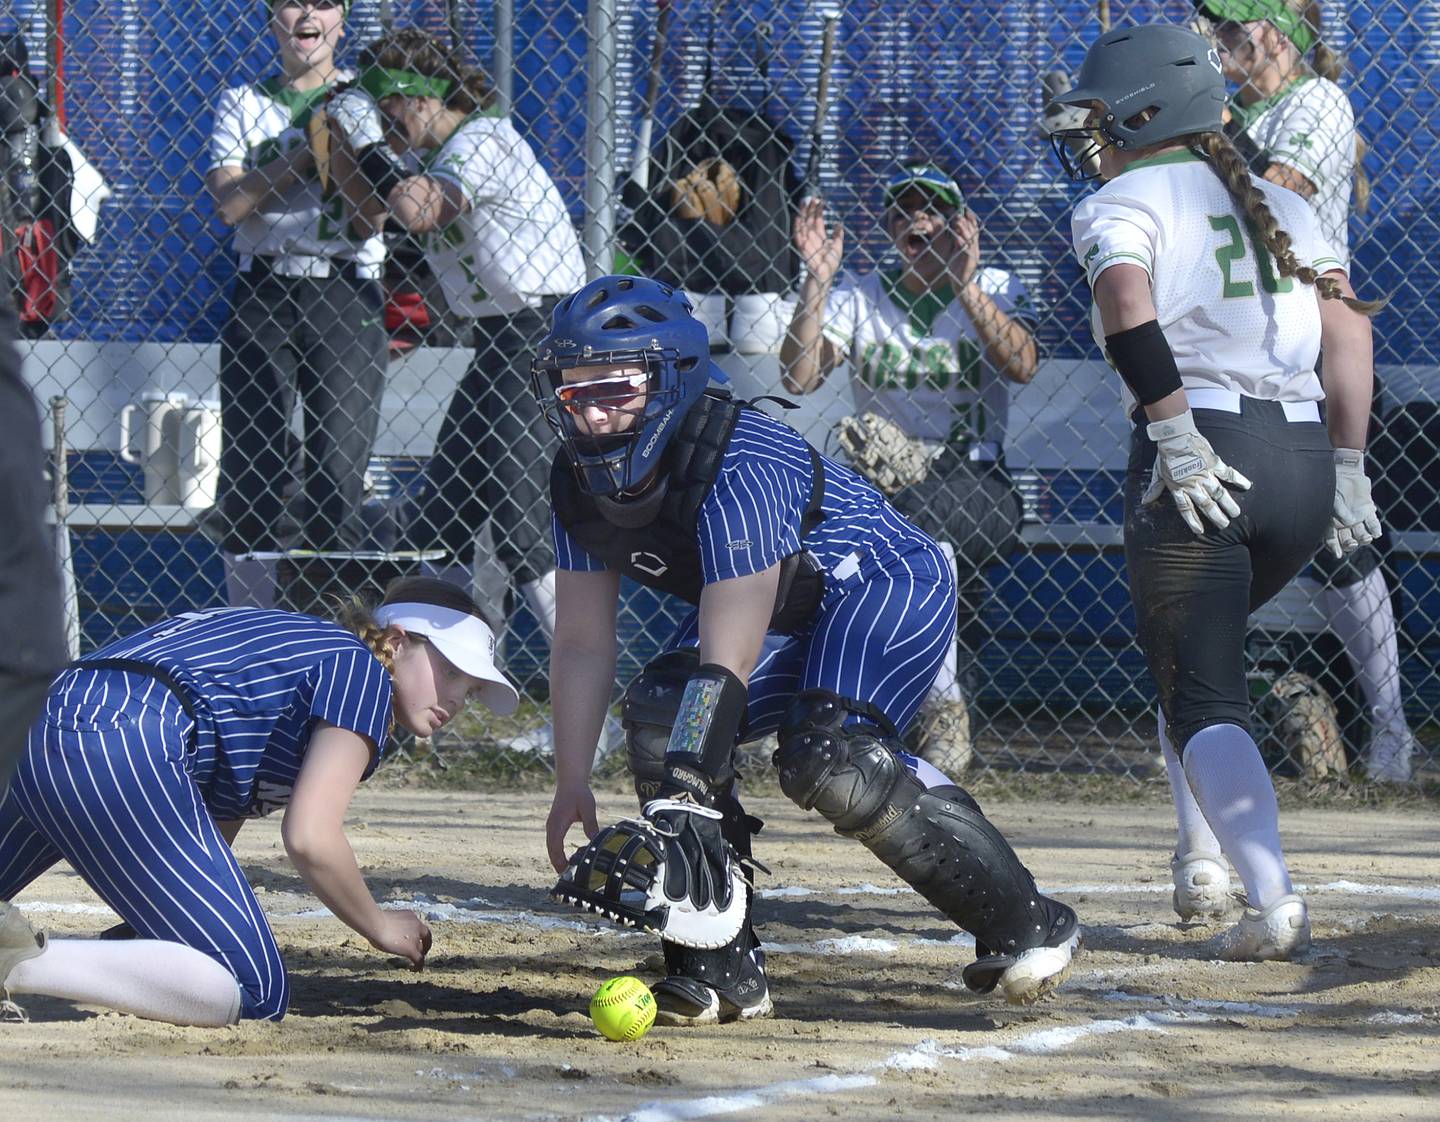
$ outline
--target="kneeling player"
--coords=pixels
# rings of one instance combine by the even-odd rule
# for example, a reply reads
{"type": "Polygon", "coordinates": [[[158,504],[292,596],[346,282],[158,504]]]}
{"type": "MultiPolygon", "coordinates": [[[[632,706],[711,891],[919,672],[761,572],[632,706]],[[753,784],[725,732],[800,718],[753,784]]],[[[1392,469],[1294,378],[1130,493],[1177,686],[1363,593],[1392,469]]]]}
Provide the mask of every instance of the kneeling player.
{"type": "Polygon", "coordinates": [[[661,934],[669,976],[655,988],[662,1021],[692,1023],[755,1017],[771,1011],[762,953],[750,923],[749,842],[759,823],[745,815],[734,793],[736,743],[779,730],[775,762],[785,794],[861,843],[977,941],[978,959],[964,975],[978,993],[1000,987],[1010,1001],[1030,1002],[1060,984],[1081,936],[1073,910],[1038,893],[1032,876],[968,794],[899,748],[898,732],[913,719],[955,635],[955,578],[941,549],[852,471],[820,455],[792,429],[708,386],[712,373],[708,337],[682,292],[643,278],[605,277],[560,302],[534,365],[536,395],[563,443],[551,479],[559,575],[557,625],[551,668],[558,784],[546,830],[550,856],[562,876],[555,895],[661,934]],[[573,822],[596,827],[589,772],[616,669],[616,608],[622,574],[697,605],[661,654],[628,686],[624,706],[629,758],[644,816],[604,830],[566,866],[564,838],[573,822]]]}

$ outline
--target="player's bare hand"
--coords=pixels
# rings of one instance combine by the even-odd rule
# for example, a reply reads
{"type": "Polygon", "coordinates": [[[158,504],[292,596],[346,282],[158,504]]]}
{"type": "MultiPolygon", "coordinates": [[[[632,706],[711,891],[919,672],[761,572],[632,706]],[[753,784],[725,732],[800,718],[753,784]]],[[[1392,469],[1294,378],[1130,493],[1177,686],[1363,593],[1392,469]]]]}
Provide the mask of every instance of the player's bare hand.
{"type": "Polygon", "coordinates": [[[573,824],[580,823],[587,839],[593,838],[599,831],[594,795],[588,784],[558,784],[546,824],[546,842],[549,859],[556,872],[561,874],[567,866],[566,837],[573,824]]]}
{"type": "Polygon", "coordinates": [[[802,201],[795,220],[793,235],[795,246],[810,276],[820,283],[828,284],[838,272],[843,257],[844,245],[844,227],[838,222],[827,236],[823,200],[813,198],[802,201]]]}
{"type": "Polygon", "coordinates": [[[432,936],[429,927],[419,915],[409,910],[383,911],[379,930],[370,936],[370,942],[376,949],[407,959],[413,970],[419,971],[423,969],[425,959],[432,944],[432,936]]]}
{"type": "Polygon", "coordinates": [[[947,229],[950,246],[946,261],[948,282],[956,294],[970,284],[978,271],[980,259],[980,228],[978,218],[968,208],[962,212],[958,212],[950,218],[947,229]]]}

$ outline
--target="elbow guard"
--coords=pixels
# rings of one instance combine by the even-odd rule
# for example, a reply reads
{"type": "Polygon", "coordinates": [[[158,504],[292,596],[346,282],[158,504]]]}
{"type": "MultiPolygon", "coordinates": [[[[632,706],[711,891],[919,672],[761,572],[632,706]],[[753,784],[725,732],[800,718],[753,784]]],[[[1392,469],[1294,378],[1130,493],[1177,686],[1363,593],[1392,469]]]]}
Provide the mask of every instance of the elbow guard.
{"type": "Polygon", "coordinates": [[[1106,337],[1106,350],[1110,361],[1141,406],[1147,406],[1182,388],[1182,383],[1173,354],[1157,319],[1106,337]]]}
{"type": "Polygon", "coordinates": [[[385,143],[374,143],[357,152],[356,159],[359,172],[379,200],[388,204],[389,195],[399,183],[409,176],[402,162],[385,143]]]}

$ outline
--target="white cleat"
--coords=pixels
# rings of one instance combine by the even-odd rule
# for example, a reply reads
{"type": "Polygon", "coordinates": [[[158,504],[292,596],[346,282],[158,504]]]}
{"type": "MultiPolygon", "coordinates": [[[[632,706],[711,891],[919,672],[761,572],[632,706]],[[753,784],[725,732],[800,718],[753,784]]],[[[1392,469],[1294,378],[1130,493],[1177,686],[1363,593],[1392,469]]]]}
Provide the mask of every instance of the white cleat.
{"type": "Polygon", "coordinates": [[[1416,739],[1408,727],[1401,725],[1397,727],[1384,727],[1377,730],[1371,738],[1366,755],[1365,772],[1371,780],[1385,783],[1406,784],[1412,781],[1413,758],[1418,746],[1416,739]]]}
{"type": "Polygon", "coordinates": [[[1082,943],[1082,930],[1077,924],[1069,938],[1058,946],[1041,946],[1019,953],[1016,962],[1004,971],[999,980],[999,987],[1008,1003],[1020,1005],[1032,1004],[1042,999],[1061,985],[1070,974],[1073,958],[1082,943]]]}
{"type": "Polygon", "coordinates": [[[1222,855],[1200,852],[1192,852],[1172,857],[1171,866],[1173,883],[1172,906],[1180,919],[1187,922],[1199,919],[1222,919],[1231,911],[1231,883],[1227,865],[1222,855]]]}
{"type": "Polygon", "coordinates": [[[1289,894],[1278,899],[1262,912],[1247,906],[1236,925],[1212,941],[1214,957],[1227,961],[1290,961],[1307,951],[1311,944],[1311,931],[1306,904],[1299,895],[1289,894]]]}
{"type": "Polygon", "coordinates": [[[6,984],[11,972],[19,963],[42,954],[48,946],[45,934],[35,932],[21,911],[7,901],[0,901],[0,1020],[27,1020],[24,1010],[10,1000],[6,984]]]}

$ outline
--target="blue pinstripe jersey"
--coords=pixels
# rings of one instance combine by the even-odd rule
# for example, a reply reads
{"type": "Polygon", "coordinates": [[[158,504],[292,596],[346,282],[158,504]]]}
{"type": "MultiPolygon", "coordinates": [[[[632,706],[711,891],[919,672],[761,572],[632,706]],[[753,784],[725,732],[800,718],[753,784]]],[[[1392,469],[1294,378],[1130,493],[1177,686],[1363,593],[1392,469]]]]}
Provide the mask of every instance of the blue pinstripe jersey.
{"type": "Polygon", "coordinates": [[[164,669],[187,693],[196,715],[195,752],[186,765],[217,818],[260,815],[287,803],[316,721],[322,720],[365,736],[377,746],[377,756],[366,772],[367,778],[386,750],[392,699],[392,678],[360,638],[334,623],[290,612],[244,608],[224,608],[185,614],[159,623],[88,655],[87,659],[126,658],[164,669]]]}
{"type": "MultiPolygon", "coordinates": [[[[812,469],[807,443],[797,431],[756,409],[744,409],[740,414],[713,487],[698,512],[697,529],[705,584],[761,572],[800,549],[801,524],[810,497],[812,469]]],[[[804,545],[830,573],[847,556],[870,557],[882,569],[890,560],[933,543],[918,528],[901,516],[876,489],[851,469],[824,456],[823,521],[805,538],[804,545]]],[[[558,567],[576,571],[601,571],[606,566],[579,546],[555,517],[551,517],[558,567]]]]}

